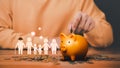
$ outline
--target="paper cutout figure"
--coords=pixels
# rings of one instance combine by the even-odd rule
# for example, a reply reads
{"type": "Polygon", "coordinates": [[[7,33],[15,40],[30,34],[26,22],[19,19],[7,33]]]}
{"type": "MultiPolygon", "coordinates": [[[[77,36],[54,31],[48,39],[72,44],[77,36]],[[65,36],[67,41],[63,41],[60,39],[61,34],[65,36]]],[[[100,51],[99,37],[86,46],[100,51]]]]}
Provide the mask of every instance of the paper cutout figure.
{"type": "Polygon", "coordinates": [[[42,46],[39,44],[38,52],[40,56],[42,53],[42,46]]]}
{"type": "Polygon", "coordinates": [[[57,45],[56,39],[52,39],[52,41],[50,45],[52,53],[52,54],[56,54],[57,48],[59,48],[58,43],[57,45]]]}
{"type": "Polygon", "coordinates": [[[21,55],[23,54],[23,49],[25,46],[24,41],[23,43],[23,38],[21,37],[19,37],[17,43],[15,47],[15,50],[18,46],[18,54],[21,55]]]}
{"type": "Polygon", "coordinates": [[[44,54],[47,55],[48,55],[49,44],[48,43],[48,39],[44,39],[43,50],[44,48],[44,54]]]}
{"type": "Polygon", "coordinates": [[[28,36],[26,44],[27,50],[27,54],[30,55],[31,55],[31,47],[33,47],[32,44],[32,39],[33,38],[29,37],[28,36]]]}
{"type": "Polygon", "coordinates": [[[35,45],[33,46],[34,52],[33,52],[36,56],[37,52],[37,44],[33,44],[35,45]]]}

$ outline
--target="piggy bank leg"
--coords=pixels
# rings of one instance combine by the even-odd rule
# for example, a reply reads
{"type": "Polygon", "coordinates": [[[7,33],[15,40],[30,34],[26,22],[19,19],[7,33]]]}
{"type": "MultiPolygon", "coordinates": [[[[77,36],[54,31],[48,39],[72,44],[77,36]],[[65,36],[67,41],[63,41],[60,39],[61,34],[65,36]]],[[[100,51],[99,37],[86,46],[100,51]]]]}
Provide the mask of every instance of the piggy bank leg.
{"type": "Polygon", "coordinates": [[[64,61],[65,59],[65,58],[62,54],[61,60],[64,61]]]}
{"type": "Polygon", "coordinates": [[[70,57],[73,62],[75,60],[75,56],[72,56],[70,57]]]}

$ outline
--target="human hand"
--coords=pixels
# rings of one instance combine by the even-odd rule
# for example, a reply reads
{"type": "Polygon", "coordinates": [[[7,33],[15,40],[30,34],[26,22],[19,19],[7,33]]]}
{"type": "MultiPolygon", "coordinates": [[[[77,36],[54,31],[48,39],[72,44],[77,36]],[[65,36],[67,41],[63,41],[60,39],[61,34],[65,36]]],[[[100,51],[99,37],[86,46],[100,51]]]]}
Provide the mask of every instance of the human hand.
{"type": "Polygon", "coordinates": [[[80,12],[78,12],[75,16],[71,22],[69,28],[70,26],[69,30],[70,28],[70,32],[72,32],[76,34],[85,33],[89,32],[91,30],[95,27],[95,23],[93,19],[91,17],[84,13],[80,12]]]}

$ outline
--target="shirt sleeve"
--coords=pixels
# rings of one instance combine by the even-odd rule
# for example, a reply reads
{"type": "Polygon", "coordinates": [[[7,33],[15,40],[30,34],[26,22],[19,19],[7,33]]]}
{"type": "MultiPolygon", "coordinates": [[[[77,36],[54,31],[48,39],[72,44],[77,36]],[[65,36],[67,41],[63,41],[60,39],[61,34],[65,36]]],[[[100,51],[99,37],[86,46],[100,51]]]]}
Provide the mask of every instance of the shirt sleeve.
{"type": "Polygon", "coordinates": [[[87,2],[84,2],[82,9],[82,12],[84,12],[88,14],[90,16],[92,16],[90,17],[94,20],[95,24],[95,28],[93,29],[89,32],[84,34],[84,35],[90,44],[91,46],[98,47],[106,47],[112,43],[113,41],[113,33],[112,28],[110,24],[110,23],[107,22],[105,18],[105,14],[98,8],[94,2],[94,0],[83,0],[87,2]]]}
{"type": "Polygon", "coordinates": [[[10,2],[9,1],[11,0],[0,0],[0,48],[15,48],[15,46],[19,37],[23,35],[20,33],[15,33],[15,31],[14,31],[12,26],[13,26],[12,20],[13,22],[12,17],[12,13],[10,9],[10,2]]]}

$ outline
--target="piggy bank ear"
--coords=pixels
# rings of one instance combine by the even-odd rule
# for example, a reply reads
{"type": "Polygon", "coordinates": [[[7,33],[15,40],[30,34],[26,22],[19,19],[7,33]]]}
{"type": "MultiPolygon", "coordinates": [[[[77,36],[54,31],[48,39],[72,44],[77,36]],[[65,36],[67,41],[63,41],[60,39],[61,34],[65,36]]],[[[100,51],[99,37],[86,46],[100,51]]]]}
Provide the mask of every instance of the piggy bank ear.
{"type": "Polygon", "coordinates": [[[70,34],[69,37],[73,39],[75,42],[76,38],[75,34],[70,34]]]}
{"type": "Polygon", "coordinates": [[[63,39],[67,36],[63,33],[61,33],[60,36],[61,39],[63,39]]]}

